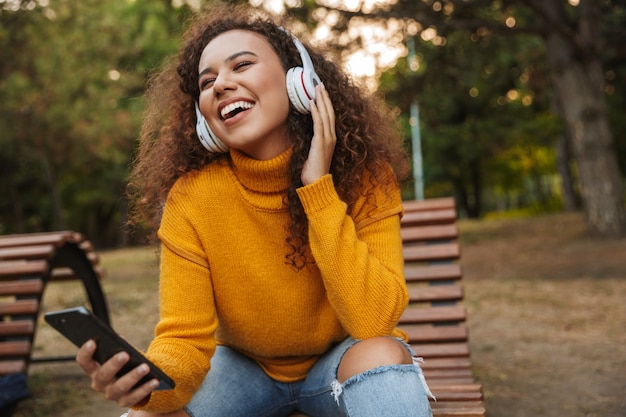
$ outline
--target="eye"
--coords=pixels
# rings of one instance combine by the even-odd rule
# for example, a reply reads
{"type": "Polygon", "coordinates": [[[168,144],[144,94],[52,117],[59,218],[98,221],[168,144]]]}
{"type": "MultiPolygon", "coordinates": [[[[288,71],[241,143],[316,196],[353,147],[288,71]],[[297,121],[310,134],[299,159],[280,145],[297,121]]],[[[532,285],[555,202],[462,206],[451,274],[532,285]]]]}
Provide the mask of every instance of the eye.
{"type": "Polygon", "coordinates": [[[251,61],[240,61],[242,62],[238,62],[234,67],[235,72],[236,71],[239,70],[244,69],[252,65],[254,63],[251,61]]]}
{"type": "Polygon", "coordinates": [[[204,90],[211,87],[214,83],[215,82],[215,78],[213,77],[206,77],[200,80],[200,90],[204,90]]]}

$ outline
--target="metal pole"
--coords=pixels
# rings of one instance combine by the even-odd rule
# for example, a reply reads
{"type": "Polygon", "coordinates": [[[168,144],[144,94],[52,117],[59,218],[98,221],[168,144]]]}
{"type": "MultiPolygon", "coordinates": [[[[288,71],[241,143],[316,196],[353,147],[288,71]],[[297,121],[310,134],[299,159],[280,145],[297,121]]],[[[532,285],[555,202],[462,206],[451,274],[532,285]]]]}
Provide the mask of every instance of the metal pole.
{"type": "MultiPolygon", "coordinates": [[[[415,200],[424,200],[424,183],[422,158],[420,125],[419,107],[416,99],[414,99],[411,105],[410,112],[410,118],[409,122],[411,126],[412,146],[413,171],[415,200]]],[[[415,41],[413,35],[407,40],[408,46],[408,53],[409,67],[413,72],[413,62],[415,58],[415,41]]]]}

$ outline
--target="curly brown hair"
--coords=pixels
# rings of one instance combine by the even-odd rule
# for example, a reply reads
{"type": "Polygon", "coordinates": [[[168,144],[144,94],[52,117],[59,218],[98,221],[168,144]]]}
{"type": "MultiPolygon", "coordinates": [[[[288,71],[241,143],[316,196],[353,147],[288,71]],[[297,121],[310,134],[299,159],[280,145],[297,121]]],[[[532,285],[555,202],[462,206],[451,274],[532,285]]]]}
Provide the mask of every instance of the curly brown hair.
{"type": "MultiPolygon", "coordinates": [[[[138,151],[132,172],[129,190],[130,201],[134,204],[133,221],[145,224],[154,232],[158,228],[166,196],[177,179],[188,172],[199,169],[221,158],[229,158],[228,154],[210,154],[202,146],[195,132],[195,103],[199,97],[198,66],[201,53],[210,41],[224,32],[240,29],[258,33],[266,38],[278,55],[285,71],[294,66],[301,66],[300,55],[289,34],[268,16],[246,6],[210,6],[193,16],[183,38],[183,46],[178,55],[167,60],[161,71],[150,79],[146,94],[147,103],[138,151]]],[[[336,116],[337,141],[331,165],[331,171],[338,194],[350,209],[358,197],[364,192],[362,180],[367,171],[376,180],[376,173],[390,165],[399,179],[403,179],[407,171],[407,159],[393,118],[382,101],[366,94],[356,86],[341,68],[317,50],[307,46],[316,72],[324,83],[332,101],[336,116]]],[[[299,269],[307,262],[306,254],[308,222],[295,190],[301,186],[301,172],[308,155],[313,129],[312,117],[298,113],[291,105],[287,127],[293,150],[289,171],[291,180],[285,201],[291,218],[286,240],[291,249],[286,255],[288,262],[299,269]]],[[[395,189],[396,183],[387,179],[371,185],[395,189]]]]}

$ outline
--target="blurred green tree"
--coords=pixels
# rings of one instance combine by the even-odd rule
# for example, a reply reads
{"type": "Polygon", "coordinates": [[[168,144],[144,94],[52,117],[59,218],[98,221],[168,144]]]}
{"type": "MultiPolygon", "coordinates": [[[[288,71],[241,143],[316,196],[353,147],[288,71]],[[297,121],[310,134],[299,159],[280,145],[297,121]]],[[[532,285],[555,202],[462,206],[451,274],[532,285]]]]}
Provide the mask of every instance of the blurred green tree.
{"type": "MultiPolygon", "coordinates": [[[[623,184],[606,105],[606,77],[602,63],[611,55],[623,55],[621,43],[614,41],[624,37],[624,3],[618,0],[399,0],[394,2],[359,3],[300,2],[295,6],[287,6],[288,12],[309,24],[316,22],[318,27],[330,28],[332,34],[330,42],[346,47],[349,41],[357,48],[369,41],[363,38],[353,41],[344,35],[363,23],[383,25],[404,37],[418,36],[444,49],[449,48],[464,52],[465,66],[444,69],[443,78],[449,78],[451,89],[438,91],[446,96],[431,97],[418,85],[397,83],[398,89],[412,99],[418,94],[421,101],[442,100],[453,110],[471,109],[466,89],[460,97],[455,89],[459,82],[470,88],[468,81],[480,82],[479,72],[472,71],[473,55],[482,53],[475,46],[498,42],[500,47],[493,50],[492,62],[483,62],[483,69],[487,69],[528,43],[536,43],[536,57],[543,61],[526,61],[523,70],[535,65],[546,72],[544,90],[552,93],[548,96],[549,112],[563,121],[563,131],[551,129],[558,152],[559,169],[565,185],[571,185],[569,165],[572,160],[586,215],[588,228],[593,235],[623,235],[626,231],[623,184]],[[464,33],[474,43],[465,51],[456,48],[464,33]],[[568,158],[567,151],[571,152],[573,159],[568,158]]],[[[490,154],[479,152],[469,153],[476,156],[473,163],[462,167],[466,192],[462,191],[460,182],[454,185],[458,192],[467,195],[466,201],[475,200],[476,207],[467,207],[468,211],[475,211],[482,195],[486,169],[481,163],[490,154]]],[[[448,135],[449,140],[465,140],[469,137],[477,138],[471,132],[503,136],[518,129],[518,121],[505,130],[495,124],[496,131],[485,131],[488,125],[481,126],[465,112],[461,110],[460,130],[467,126],[469,136],[459,131],[448,135]]],[[[491,88],[497,95],[490,98],[512,100],[507,91],[499,91],[505,84],[491,88]]],[[[520,114],[535,117],[545,113],[541,108],[537,113],[519,108],[520,114]]],[[[574,187],[564,187],[564,195],[571,200],[574,187]]],[[[512,77],[510,88],[519,90],[522,86],[512,77]]],[[[472,113],[481,120],[494,114],[483,115],[479,111],[472,113]]],[[[542,142],[546,132],[541,132],[542,123],[534,131],[541,134],[542,142]]],[[[458,152],[450,152],[453,166],[458,152]]],[[[515,77],[527,77],[528,73],[518,72],[515,77]]],[[[458,179],[449,173],[452,184],[458,179]]],[[[468,148],[460,146],[465,156],[468,148]]],[[[513,74],[505,69],[503,76],[513,74]]],[[[530,131],[527,125],[520,131],[530,131]]],[[[446,53],[439,51],[439,59],[446,53]]],[[[438,141],[449,142],[437,136],[438,141]]],[[[441,129],[454,129],[453,125],[441,129]]],[[[438,102],[438,110],[444,104],[438,102]]]]}
{"type": "Polygon", "coordinates": [[[43,6],[31,1],[5,2],[0,12],[0,95],[4,98],[0,104],[0,156],[3,181],[0,190],[7,197],[0,205],[0,232],[5,233],[51,230],[70,228],[86,233],[95,244],[110,245],[124,241],[123,228],[125,211],[124,188],[141,120],[143,104],[141,97],[148,74],[176,49],[183,20],[190,11],[188,7],[173,7],[169,1],[57,0],[43,6]]]}

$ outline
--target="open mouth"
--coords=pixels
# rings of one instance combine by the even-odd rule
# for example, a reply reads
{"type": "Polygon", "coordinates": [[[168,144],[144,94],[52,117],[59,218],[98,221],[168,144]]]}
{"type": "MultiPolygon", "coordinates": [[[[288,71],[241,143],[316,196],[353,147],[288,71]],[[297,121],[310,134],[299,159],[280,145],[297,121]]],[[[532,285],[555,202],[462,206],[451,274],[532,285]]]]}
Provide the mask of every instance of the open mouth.
{"type": "Polygon", "coordinates": [[[220,115],[223,121],[233,117],[243,111],[251,109],[255,104],[245,101],[238,101],[229,104],[220,110],[220,115]]]}

